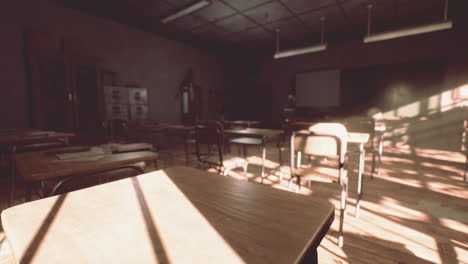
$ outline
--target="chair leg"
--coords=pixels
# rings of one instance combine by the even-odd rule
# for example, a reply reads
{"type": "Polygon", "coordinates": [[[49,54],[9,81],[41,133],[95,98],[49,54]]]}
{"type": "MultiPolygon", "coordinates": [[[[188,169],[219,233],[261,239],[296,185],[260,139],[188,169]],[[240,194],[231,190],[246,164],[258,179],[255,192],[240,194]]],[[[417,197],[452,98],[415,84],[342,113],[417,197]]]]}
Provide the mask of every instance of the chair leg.
{"type": "Polygon", "coordinates": [[[247,176],[248,178],[247,171],[248,167],[248,163],[246,163],[246,165],[245,163],[243,167],[244,177],[247,182],[248,180],[247,176]]]}
{"type": "Polygon", "coordinates": [[[466,181],[467,172],[468,168],[468,151],[467,149],[466,158],[465,164],[464,177],[464,181],[466,181]]]}
{"type": "Polygon", "coordinates": [[[301,182],[301,177],[295,177],[297,178],[296,183],[296,193],[299,193],[300,192],[301,182]]]}
{"type": "Polygon", "coordinates": [[[380,152],[377,157],[378,157],[378,162],[377,173],[378,178],[380,175],[382,164],[382,155],[380,152]]]}
{"type": "Polygon", "coordinates": [[[294,177],[295,176],[291,175],[289,180],[288,187],[288,191],[291,191],[291,185],[294,177]]]}
{"type": "Polygon", "coordinates": [[[371,175],[371,179],[373,179],[375,171],[376,161],[376,153],[377,153],[374,149],[372,152],[372,166],[371,175]]]}
{"type": "Polygon", "coordinates": [[[153,162],[154,166],[155,171],[156,170],[159,170],[158,161],[156,158],[153,162]]]}
{"type": "Polygon", "coordinates": [[[346,175],[343,175],[340,183],[341,187],[341,191],[340,212],[340,221],[339,226],[338,243],[339,247],[343,247],[344,240],[343,235],[343,230],[344,220],[346,212],[347,198],[348,194],[347,193],[348,189],[347,184],[348,186],[348,180],[346,175]]]}
{"type": "Polygon", "coordinates": [[[266,151],[266,147],[264,144],[262,147],[262,167],[261,172],[262,182],[265,175],[265,167],[266,151]]]}

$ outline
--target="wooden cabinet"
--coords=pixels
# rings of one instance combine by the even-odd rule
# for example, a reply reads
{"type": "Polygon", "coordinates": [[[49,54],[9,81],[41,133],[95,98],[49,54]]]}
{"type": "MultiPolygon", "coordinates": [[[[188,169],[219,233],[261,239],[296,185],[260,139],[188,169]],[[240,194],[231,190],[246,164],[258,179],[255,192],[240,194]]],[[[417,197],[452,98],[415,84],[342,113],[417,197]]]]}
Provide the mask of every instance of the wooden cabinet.
{"type": "Polygon", "coordinates": [[[146,88],[132,88],[113,86],[104,86],[104,100],[106,107],[105,116],[106,120],[121,119],[121,120],[132,121],[132,123],[138,123],[145,122],[148,118],[148,92],[146,88]]]}
{"type": "Polygon", "coordinates": [[[104,108],[103,109],[99,62],[98,58],[87,56],[66,54],[53,37],[45,33],[29,32],[26,45],[27,76],[30,89],[30,101],[31,125],[35,128],[46,130],[73,132],[77,134],[75,141],[82,143],[99,143],[105,141],[105,133],[102,125],[104,108]]]}

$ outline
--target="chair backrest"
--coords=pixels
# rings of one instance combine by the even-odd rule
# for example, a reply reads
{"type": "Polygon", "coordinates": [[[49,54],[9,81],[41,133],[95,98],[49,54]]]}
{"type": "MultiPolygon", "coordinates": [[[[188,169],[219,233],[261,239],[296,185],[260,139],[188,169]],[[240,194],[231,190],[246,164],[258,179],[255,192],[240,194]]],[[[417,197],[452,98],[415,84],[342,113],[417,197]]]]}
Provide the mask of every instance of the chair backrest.
{"type": "Polygon", "coordinates": [[[318,123],[311,126],[306,130],[301,130],[293,132],[291,139],[291,154],[294,155],[297,151],[308,155],[327,156],[338,156],[340,163],[344,162],[347,149],[347,130],[342,124],[336,123],[318,123]]]}
{"type": "Polygon", "coordinates": [[[372,145],[374,144],[375,124],[375,120],[371,117],[361,116],[357,116],[348,119],[344,122],[348,132],[365,133],[369,134],[369,141],[372,145]]]}
{"type": "Polygon", "coordinates": [[[213,144],[217,147],[220,165],[224,164],[222,159],[224,150],[224,129],[222,123],[218,121],[212,120],[205,120],[203,121],[197,121],[195,128],[195,135],[196,143],[195,141],[197,157],[199,161],[203,161],[202,156],[201,149],[201,145],[207,145],[209,150],[213,144]]]}
{"type": "Polygon", "coordinates": [[[308,122],[291,122],[289,123],[284,125],[283,130],[284,128],[284,134],[288,137],[290,137],[294,131],[305,130],[309,130],[307,129],[315,124],[316,123],[308,122]]]}

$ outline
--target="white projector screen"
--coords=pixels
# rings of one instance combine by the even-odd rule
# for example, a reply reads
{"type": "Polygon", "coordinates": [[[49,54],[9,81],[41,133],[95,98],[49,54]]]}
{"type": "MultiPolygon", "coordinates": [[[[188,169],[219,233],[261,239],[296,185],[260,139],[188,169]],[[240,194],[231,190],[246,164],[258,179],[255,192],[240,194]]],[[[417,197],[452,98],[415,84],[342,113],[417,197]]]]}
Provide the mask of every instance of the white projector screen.
{"type": "Polygon", "coordinates": [[[340,70],[326,70],[328,71],[323,71],[303,73],[296,74],[296,106],[299,107],[322,108],[335,107],[340,105],[340,70]]]}

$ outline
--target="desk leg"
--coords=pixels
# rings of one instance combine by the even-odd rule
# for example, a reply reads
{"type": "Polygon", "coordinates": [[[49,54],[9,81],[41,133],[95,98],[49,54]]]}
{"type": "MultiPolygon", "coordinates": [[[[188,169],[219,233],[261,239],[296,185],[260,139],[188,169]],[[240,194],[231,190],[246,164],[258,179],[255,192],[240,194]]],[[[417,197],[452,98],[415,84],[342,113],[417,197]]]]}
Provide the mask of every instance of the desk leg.
{"type": "Polygon", "coordinates": [[[281,138],[278,143],[278,147],[279,161],[279,168],[280,180],[280,184],[281,184],[283,180],[282,165],[283,164],[282,159],[282,151],[281,146],[282,148],[281,142],[281,138]]]}
{"type": "Polygon", "coordinates": [[[365,166],[365,153],[364,144],[360,144],[359,147],[359,154],[360,152],[359,159],[358,178],[357,190],[356,209],[355,213],[355,217],[359,217],[360,211],[360,201],[362,197],[363,189],[363,174],[365,166]]]}
{"type": "Polygon", "coordinates": [[[262,162],[261,177],[261,181],[263,184],[263,180],[265,175],[265,164],[266,154],[266,150],[265,141],[263,141],[262,148],[262,162]]]}
{"type": "Polygon", "coordinates": [[[16,181],[15,183],[16,177],[16,165],[15,161],[14,156],[16,152],[16,146],[12,146],[10,153],[10,178],[10,195],[8,203],[8,207],[12,205],[15,198],[15,190],[16,181]]]}
{"type": "Polygon", "coordinates": [[[378,149],[379,157],[378,155],[379,161],[377,173],[377,176],[380,176],[380,172],[382,164],[383,147],[383,143],[382,139],[383,133],[379,133],[378,141],[379,139],[378,149]]]}
{"type": "Polygon", "coordinates": [[[371,176],[370,174],[371,178],[372,179],[373,179],[375,171],[376,154],[375,150],[373,150],[372,155],[372,163],[371,176]]]}
{"type": "Polygon", "coordinates": [[[184,143],[185,159],[185,163],[188,167],[189,163],[189,155],[188,138],[188,133],[183,137],[184,143]]]}
{"type": "Polygon", "coordinates": [[[25,196],[26,202],[28,202],[32,200],[32,193],[33,187],[33,183],[27,183],[25,186],[26,190],[25,188],[25,196]]]}
{"type": "MultiPolygon", "coordinates": [[[[464,176],[464,181],[466,181],[467,172],[468,168],[468,150],[467,148],[466,155],[465,167],[464,176]]],[[[467,147],[468,149],[468,146],[467,147]]]]}

